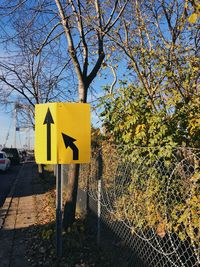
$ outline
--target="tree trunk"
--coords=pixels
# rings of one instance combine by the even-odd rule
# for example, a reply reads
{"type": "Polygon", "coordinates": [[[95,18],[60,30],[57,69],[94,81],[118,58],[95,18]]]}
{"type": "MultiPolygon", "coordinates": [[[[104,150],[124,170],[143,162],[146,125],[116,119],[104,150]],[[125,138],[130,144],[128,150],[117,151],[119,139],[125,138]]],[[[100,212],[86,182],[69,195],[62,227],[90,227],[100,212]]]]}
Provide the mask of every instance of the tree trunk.
{"type": "MultiPolygon", "coordinates": [[[[66,201],[64,207],[63,227],[66,229],[72,225],[75,220],[76,205],[77,197],[78,185],[79,175],[80,165],[78,164],[71,164],[69,167],[68,175],[67,190],[66,201]]],[[[84,82],[79,80],[79,86],[78,90],[79,94],[79,101],[83,103],[87,103],[87,89],[84,83],[84,82]]]]}
{"type": "Polygon", "coordinates": [[[44,178],[44,165],[42,164],[38,164],[38,170],[39,176],[40,178],[44,178]]]}
{"type": "Polygon", "coordinates": [[[72,225],[75,220],[76,203],[78,186],[78,182],[80,165],[78,164],[71,164],[69,167],[68,173],[67,192],[66,200],[64,208],[64,214],[63,223],[63,227],[66,229],[72,225]]]}

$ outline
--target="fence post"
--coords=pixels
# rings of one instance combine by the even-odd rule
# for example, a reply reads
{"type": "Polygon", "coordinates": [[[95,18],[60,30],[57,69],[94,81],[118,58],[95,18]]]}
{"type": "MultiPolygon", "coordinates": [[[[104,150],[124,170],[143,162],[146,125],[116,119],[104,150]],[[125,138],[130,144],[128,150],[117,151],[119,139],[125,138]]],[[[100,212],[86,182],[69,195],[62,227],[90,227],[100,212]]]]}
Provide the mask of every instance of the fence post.
{"type": "Polygon", "coordinates": [[[101,179],[99,179],[98,182],[98,197],[97,201],[98,211],[98,215],[97,230],[97,244],[99,247],[100,243],[100,239],[101,225],[100,221],[101,219],[101,179]]]}
{"type": "Polygon", "coordinates": [[[98,182],[98,186],[97,203],[97,214],[98,218],[97,225],[97,243],[98,247],[100,245],[101,231],[101,200],[102,184],[102,180],[101,182],[102,177],[103,167],[102,152],[101,147],[98,152],[98,171],[97,176],[98,182]]]}

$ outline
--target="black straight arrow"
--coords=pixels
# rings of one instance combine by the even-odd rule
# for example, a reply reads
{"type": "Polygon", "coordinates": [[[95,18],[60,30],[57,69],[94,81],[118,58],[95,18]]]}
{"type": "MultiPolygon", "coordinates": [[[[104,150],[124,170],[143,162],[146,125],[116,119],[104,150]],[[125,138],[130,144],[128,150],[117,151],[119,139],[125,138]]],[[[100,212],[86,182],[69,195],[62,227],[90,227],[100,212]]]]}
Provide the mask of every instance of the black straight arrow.
{"type": "Polygon", "coordinates": [[[69,147],[72,149],[73,153],[73,160],[78,160],[79,158],[79,151],[77,147],[77,146],[73,143],[77,140],[63,133],[62,134],[66,149],[69,147]]]}
{"type": "Polygon", "coordinates": [[[54,123],[49,107],[48,109],[45,117],[44,123],[42,124],[47,124],[47,160],[50,161],[51,159],[51,124],[55,124],[54,123]]]}

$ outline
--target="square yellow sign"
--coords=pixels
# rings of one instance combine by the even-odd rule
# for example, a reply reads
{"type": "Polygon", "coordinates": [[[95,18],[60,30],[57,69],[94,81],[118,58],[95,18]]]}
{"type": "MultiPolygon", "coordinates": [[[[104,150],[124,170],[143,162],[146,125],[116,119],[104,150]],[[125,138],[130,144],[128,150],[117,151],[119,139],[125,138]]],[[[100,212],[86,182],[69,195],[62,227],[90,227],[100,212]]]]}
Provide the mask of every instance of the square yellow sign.
{"type": "Polygon", "coordinates": [[[57,164],[80,163],[90,163],[91,145],[91,135],[90,112],[90,104],[80,103],[48,103],[46,104],[40,104],[36,105],[35,112],[35,155],[37,163],[50,164],[57,164]]]}

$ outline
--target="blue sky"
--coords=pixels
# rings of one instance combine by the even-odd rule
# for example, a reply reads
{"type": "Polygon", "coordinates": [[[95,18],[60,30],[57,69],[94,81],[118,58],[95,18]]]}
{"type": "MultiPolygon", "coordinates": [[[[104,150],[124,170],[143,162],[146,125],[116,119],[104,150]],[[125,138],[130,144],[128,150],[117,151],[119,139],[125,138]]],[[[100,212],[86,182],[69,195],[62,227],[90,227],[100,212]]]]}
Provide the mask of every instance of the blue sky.
{"type": "MultiPolygon", "coordinates": [[[[0,107],[0,123],[1,127],[0,134],[0,146],[3,146],[6,141],[6,146],[9,147],[14,146],[14,119],[12,110],[14,109],[14,104],[11,104],[6,111],[4,107],[0,107]],[[6,140],[7,135],[8,136],[7,143],[6,140]],[[9,131],[9,136],[8,134],[9,131]]],[[[107,68],[103,70],[103,75],[98,74],[93,83],[92,86],[95,92],[95,96],[93,96],[89,92],[88,99],[88,103],[92,102],[91,107],[95,106],[97,104],[96,99],[104,95],[106,93],[102,89],[104,86],[112,84],[113,80],[113,75],[111,70],[108,66],[107,68]]],[[[20,131],[16,132],[16,145],[19,149],[25,146],[29,146],[29,141],[32,149],[34,146],[34,132],[32,131],[28,132],[28,128],[24,131],[20,131]]],[[[91,119],[92,117],[92,125],[96,127],[101,126],[101,122],[98,117],[97,112],[92,112],[91,119]]],[[[123,75],[126,71],[125,64],[121,62],[118,68],[118,74],[117,72],[118,79],[124,79],[123,75]]],[[[0,45],[0,55],[3,55],[3,49],[0,45]]],[[[115,89],[119,86],[117,82],[115,89]]]]}
{"type": "MultiPolygon", "coordinates": [[[[2,107],[0,107],[0,123],[2,126],[0,133],[0,145],[4,145],[5,143],[6,137],[9,130],[9,137],[7,141],[6,146],[13,146],[14,144],[14,121],[12,117],[12,112],[4,112],[4,111],[2,107]]],[[[113,75],[110,69],[109,68],[103,72],[107,73],[107,77],[103,76],[97,76],[93,84],[93,88],[94,87],[96,92],[96,96],[99,97],[103,95],[102,87],[111,84],[113,81],[113,75]]],[[[22,147],[27,144],[28,140],[27,133],[26,131],[20,132],[17,132],[16,137],[17,147],[22,147]]],[[[95,112],[93,112],[92,115],[92,124],[95,126],[99,126],[100,124],[99,120],[95,112]]],[[[1,30],[5,31],[5,29],[8,33],[12,33],[12,30],[9,25],[10,21],[5,21],[5,27],[3,30],[2,28],[4,25],[2,27],[1,25],[1,30]]],[[[33,132],[30,133],[30,134],[30,144],[33,148],[34,140],[33,132]]],[[[119,67],[120,72],[121,76],[126,70],[123,64],[119,67]]],[[[0,44],[0,55],[4,56],[5,55],[3,49],[0,44]]],[[[88,102],[89,102],[95,99],[89,96],[88,98],[88,102]]],[[[11,44],[12,49],[14,45],[15,44],[11,44]]]]}

